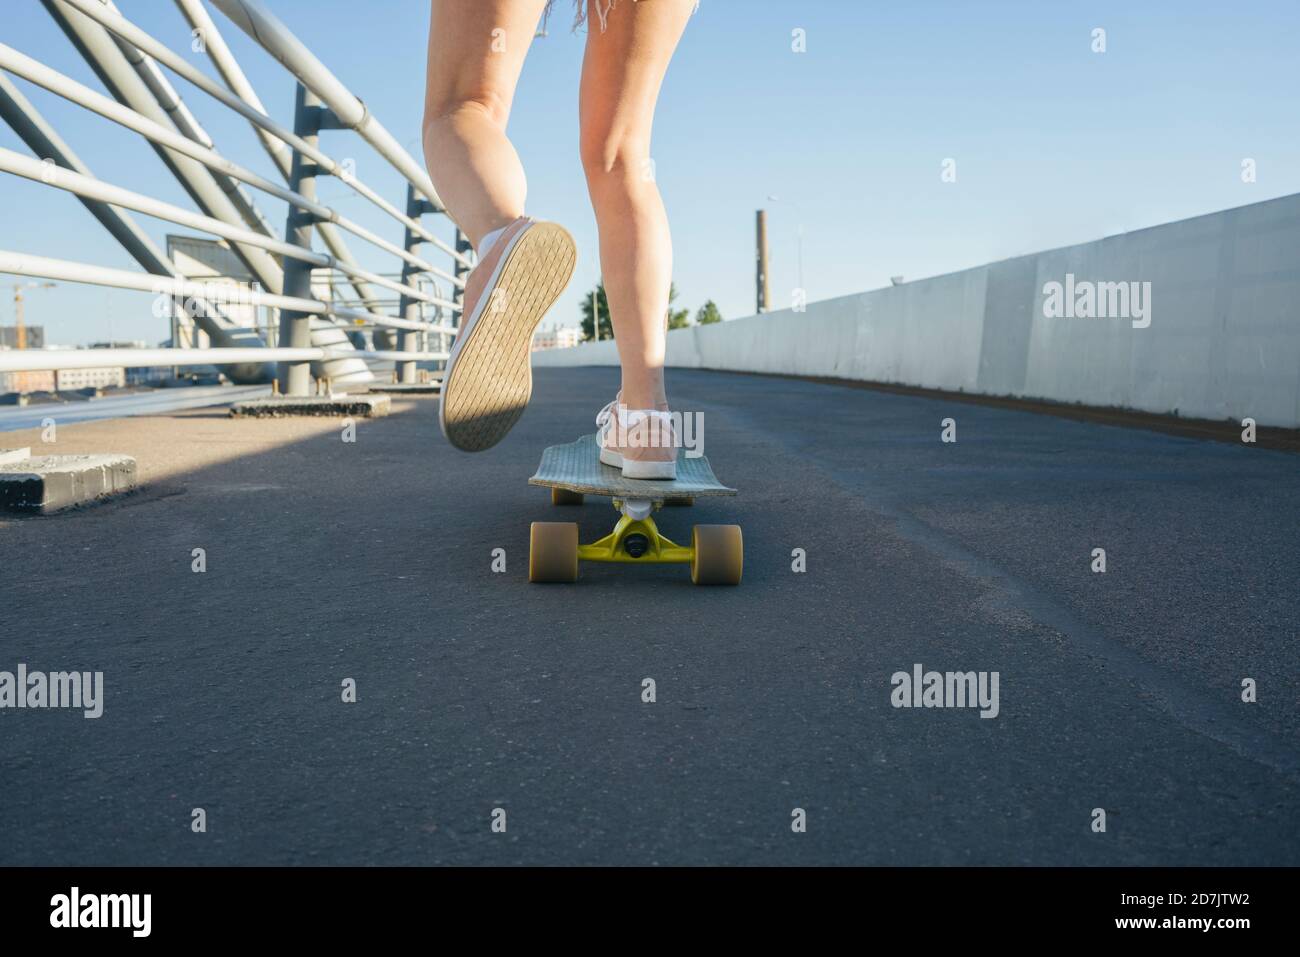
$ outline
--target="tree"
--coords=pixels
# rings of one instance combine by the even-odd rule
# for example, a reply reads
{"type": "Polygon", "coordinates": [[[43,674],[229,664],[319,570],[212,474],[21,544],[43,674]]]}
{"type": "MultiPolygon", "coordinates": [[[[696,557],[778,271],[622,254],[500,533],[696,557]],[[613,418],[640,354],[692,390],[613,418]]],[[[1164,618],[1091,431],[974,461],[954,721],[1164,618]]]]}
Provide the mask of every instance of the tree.
{"type": "Polygon", "coordinates": [[[595,293],[589,293],[583,298],[582,309],[583,316],[581,326],[584,340],[593,340],[595,336],[595,325],[593,319],[593,298],[599,303],[600,323],[600,339],[613,339],[613,334],[608,303],[603,282],[597,285],[595,293]]]}
{"type": "Polygon", "coordinates": [[[724,320],[720,312],[713,300],[709,300],[697,311],[695,322],[699,325],[715,324],[724,320]]]}
{"type": "Polygon", "coordinates": [[[672,307],[677,298],[678,294],[674,283],[671,283],[669,294],[669,304],[667,316],[667,326],[668,330],[684,328],[689,325],[689,309],[685,308],[676,311],[672,307]]]}
{"type": "MultiPolygon", "coordinates": [[[[603,282],[597,286],[595,295],[599,301],[600,323],[600,339],[610,339],[614,337],[610,316],[609,306],[603,282]]],[[[678,296],[675,284],[670,284],[669,299],[669,307],[667,313],[667,329],[685,328],[690,324],[689,309],[674,310],[672,307],[678,296]]],[[[593,305],[593,293],[588,293],[582,301],[582,320],[581,325],[584,342],[594,340],[593,305]]]]}

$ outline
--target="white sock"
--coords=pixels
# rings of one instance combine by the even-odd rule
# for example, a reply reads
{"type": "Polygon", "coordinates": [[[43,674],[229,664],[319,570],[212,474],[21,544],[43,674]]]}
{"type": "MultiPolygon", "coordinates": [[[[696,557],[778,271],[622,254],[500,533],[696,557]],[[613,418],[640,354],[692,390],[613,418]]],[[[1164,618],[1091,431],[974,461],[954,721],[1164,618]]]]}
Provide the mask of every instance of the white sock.
{"type": "Polygon", "coordinates": [[[503,226],[486,234],[481,241],[477,250],[477,255],[480,260],[486,256],[496,241],[508,227],[503,226]]]}

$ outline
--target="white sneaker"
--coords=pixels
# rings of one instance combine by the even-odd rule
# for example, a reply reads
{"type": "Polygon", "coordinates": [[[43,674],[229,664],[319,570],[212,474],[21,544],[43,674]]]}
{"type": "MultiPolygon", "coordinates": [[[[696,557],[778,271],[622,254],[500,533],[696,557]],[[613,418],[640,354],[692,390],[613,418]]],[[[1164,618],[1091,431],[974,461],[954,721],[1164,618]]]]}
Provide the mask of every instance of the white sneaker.
{"type": "Polygon", "coordinates": [[[623,476],[631,479],[672,480],[676,478],[677,451],[681,444],[669,412],[658,410],[631,410],[622,404],[620,393],[615,400],[605,406],[597,416],[597,442],[601,463],[622,469],[623,476]]]}
{"type": "Polygon", "coordinates": [[[488,449],[503,439],[524,412],[532,392],[530,349],[535,329],[569,282],[576,260],[576,248],[571,236],[562,226],[521,217],[506,226],[467,277],[463,300],[464,314],[446,366],[439,402],[439,422],[444,435],[455,447],[470,452],[488,449]]]}

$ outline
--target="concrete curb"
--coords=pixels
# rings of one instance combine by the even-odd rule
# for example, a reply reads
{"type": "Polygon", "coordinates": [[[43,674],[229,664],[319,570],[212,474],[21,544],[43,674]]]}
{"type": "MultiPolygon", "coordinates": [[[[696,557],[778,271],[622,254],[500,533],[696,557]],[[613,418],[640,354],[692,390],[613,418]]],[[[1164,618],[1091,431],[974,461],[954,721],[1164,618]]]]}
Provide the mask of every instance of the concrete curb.
{"type": "Polygon", "coordinates": [[[371,418],[389,415],[392,400],[386,395],[367,395],[314,396],[276,396],[239,402],[231,406],[230,415],[234,417],[346,416],[371,418]]]}
{"type": "Polygon", "coordinates": [[[379,384],[370,386],[368,391],[372,394],[376,393],[394,395],[438,395],[441,391],[441,382],[429,382],[427,383],[399,383],[379,384]]]}
{"type": "Polygon", "coordinates": [[[47,514],[86,504],[129,491],[137,485],[137,467],[135,458],[119,454],[95,454],[91,455],[59,455],[34,457],[15,462],[0,462],[0,510],[28,514],[47,514]]]}

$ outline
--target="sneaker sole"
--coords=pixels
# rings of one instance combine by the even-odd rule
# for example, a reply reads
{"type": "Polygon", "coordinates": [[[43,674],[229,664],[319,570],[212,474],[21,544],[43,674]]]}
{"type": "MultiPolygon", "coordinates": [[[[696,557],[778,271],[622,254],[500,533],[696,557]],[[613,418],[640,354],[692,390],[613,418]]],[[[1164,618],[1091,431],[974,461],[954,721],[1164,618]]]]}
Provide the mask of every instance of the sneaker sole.
{"type": "Polygon", "coordinates": [[[646,480],[676,480],[676,462],[642,462],[630,461],[614,450],[601,447],[599,451],[599,460],[604,464],[621,469],[624,478],[646,480]]]}
{"type": "Polygon", "coordinates": [[[603,464],[622,469],[623,461],[621,454],[601,446],[599,452],[599,461],[603,464]]]}
{"type": "Polygon", "coordinates": [[[622,468],[623,477],[628,479],[649,480],[676,480],[676,462],[642,462],[630,461],[624,457],[622,468]]]}
{"type": "Polygon", "coordinates": [[[539,222],[526,229],[501,259],[495,278],[484,291],[479,314],[449,365],[440,397],[440,422],[444,435],[454,446],[465,451],[482,451],[500,442],[521,417],[531,396],[532,382],[530,357],[533,331],[569,283],[576,264],[576,245],[567,230],[555,223],[539,222]]]}

